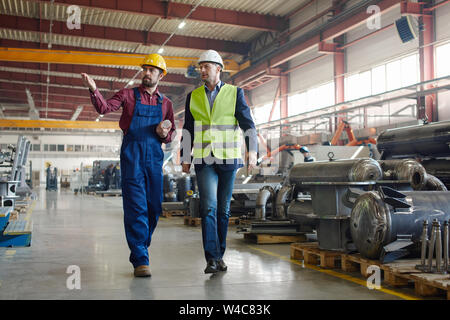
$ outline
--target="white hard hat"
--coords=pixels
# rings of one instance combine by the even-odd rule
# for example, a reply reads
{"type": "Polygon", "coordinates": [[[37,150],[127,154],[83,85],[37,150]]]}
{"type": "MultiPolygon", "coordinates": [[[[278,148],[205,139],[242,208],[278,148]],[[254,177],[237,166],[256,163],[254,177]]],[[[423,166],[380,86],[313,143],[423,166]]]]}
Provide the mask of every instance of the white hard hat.
{"type": "Polygon", "coordinates": [[[202,62],[211,62],[219,64],[222,68],[223,70],[224,66],[223,61],[219,53],[213,50],[207,50],[202,53],[199,58],[198,63],[199,64],[202,62]]]}

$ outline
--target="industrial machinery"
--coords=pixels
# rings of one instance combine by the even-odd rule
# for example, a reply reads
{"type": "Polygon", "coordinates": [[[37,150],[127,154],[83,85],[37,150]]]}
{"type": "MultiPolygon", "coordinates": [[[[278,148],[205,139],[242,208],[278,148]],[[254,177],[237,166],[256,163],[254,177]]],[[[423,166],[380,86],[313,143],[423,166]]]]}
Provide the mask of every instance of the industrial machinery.
{"type": "Polygon", "coordinates": [[[46,170],[46,190],[51,191],[56,191],[58,188],[58,171],[56,167],[54,167],[48,166],[46,170]]]}
{"type": "Polygon", "coordinates": [[[429,123],[425,122],[422,124],[386,130],[379,135],[377,147],[381,155],[381,159],[389,159],[412,158],[418,159],[428,173],[442,181],[448,189],[450,185],[450,121],[440,121],[442,122],[429,123]]]}
{"type": "Polygon", "coordinates": [[[347,134],[348,139],[348,143],[345,145],[347,146],[353,146],[362,145],[375,144],[377,143],[375,139],[369,137],[364,139],[360,139],[358,140],[355,136],[349,122],[345,121],[346,120],[341,120],[335,133],[330,143],[332,145],[337,145],[340,138],[344,130],[347,134]]]}
{"type": "Polygon", "coordinates": [[[19,136],[16,146],[8,146],[10,152],[2,152],[0,159],[0,163],[1,167],[6,169],[6,171],[2,171],[0,177],[0,206],[9,206],[13,207],[16,199],[17,200],[33,193],[25,181],[26,177],[25,173],[28,154],[31,146],[30,141],[23,136],[19,136]]]}
{"type": "Polygon", "coordinates": [[[441,224],[450,218],[450,193],[440,178],[448,183],[450,156],[450,120],[445,122],[429,123],[401,128],[391,129],[381,133],[378,139],[378,148],[383,160],[379,161],[384,170],[384,178],[395,178],[404,179],[410,177],[409,181],[413,190],[395,190],[381,186],[360,195],[355,201],[352,209],[350,226],[353,241],[361,255],[368,258],[376,258],[386,262],[405,256],[419,256],[420,238],[423,233],[423,221],[431,226],[434,219],[441,224]],[[419,161],[399,159],[414,158],[419,161]]]}
{"type": "Polygon", "coordinates": [[[365,257],[372,259],[378,259],[382,262],[389,262],[402,257],[413,254],[417,256],[420,251],[420,242],[424,220],[431,224],[435,218],[442,224],[450,218],[450,192],[444,191],[411,191],[401,192],[385,187],[380,187],[377,189],[363,194],[356,200],[351,213],[350,226],[352,238],[358,251],[365,257]]]}
{"type": "Polygon", "coordinates": [[[105,182],[105,170],[111,165],[115,166],[119,161],[120,160],[96,160],[93,162],[92,169],[92,175],[89,179],[88,186],[85,188],[87,192],[94,191],[104,191],[106,187],[105,182]]]}
{"type": "Polygon", "coordinates": [[[162,206],[164,211],[183,210],[187,210],[192,217],[196,217],[199,213],[195,210],[196,206],[193,202],[198,201],[198,195],[196,192],[196,176],[183,174],[177,175],[170,173],[163,174],[163,201],[162,206]]]}
{"type": "Polygon", "coordinates": [[[10,215],[15,206],[16,201],[21,199],[24,195],[30,195],[29,187],[25,182],[25,169],[28,153],[31,145],[29,140],[22,136],[18,136],[18,143],[14,146],[9,146],[10,152],[0,152],[0,163],[2,170],[0,173],[0,247],[23,246],[29,246],[31,241],[32,220],[19,220],[9,221],[10,215]],[[17,193],[21,187],[21,196],[17,193]]]}

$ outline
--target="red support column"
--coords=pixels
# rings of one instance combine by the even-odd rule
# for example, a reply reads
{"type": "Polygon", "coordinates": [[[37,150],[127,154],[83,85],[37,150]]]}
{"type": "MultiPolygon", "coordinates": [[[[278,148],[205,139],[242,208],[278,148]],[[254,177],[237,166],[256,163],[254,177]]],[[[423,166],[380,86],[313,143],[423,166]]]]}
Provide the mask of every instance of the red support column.
{"type": "MultiPolygon", "coordinates": [[[[334,62],[334,72],[335,94],[335,104],[341,103],[345,101],[344,75],[345,73],[345,56],[343,50],[335,49],[333,54],[334,62]]],[[[330,118],[330,132],[337,131],[340,121],[344,118],[341,116],[335,116],[334,119],[334,131],[332,124],[332,118],[330,118]]],[[[342,44],[343,42],[342,36],[338,38],[337,37],[335,45],[339,43],[342,44]]]]}
{"type": "Polygon", "coordinates": [[[280,79],[280,91],[281,89],[280,96],[281,100],[280,101],[280,109],[281,115],[280,113],[281,118],[285,118],[288,117],[288,98],[289,84],[288,79],[289,81],[288,75],[282,75],[280,79]]]}
{"type": "MultiPolygon", "coordinates": [[[[419,39],[420,49],[419,47],[420,70],[420,82],[435,79],[434,62],[434,47],[433,42],[435,41],[434,22],[434,17],[431,15],[422,15],[419,20],[424,24],[423,31],[420,32],[419,39]]],[[[426,114],[428,121],[433,122],[438,121],[438,118],[436,102],[436,94],[430,94],[425,97],[424,106],[419,106],[419,111],[417,115],[419,119],[424,119],[426,114]]],[[[432,85],[428,85],[423,89],[429,89],[433,87],[432,85]]]]}

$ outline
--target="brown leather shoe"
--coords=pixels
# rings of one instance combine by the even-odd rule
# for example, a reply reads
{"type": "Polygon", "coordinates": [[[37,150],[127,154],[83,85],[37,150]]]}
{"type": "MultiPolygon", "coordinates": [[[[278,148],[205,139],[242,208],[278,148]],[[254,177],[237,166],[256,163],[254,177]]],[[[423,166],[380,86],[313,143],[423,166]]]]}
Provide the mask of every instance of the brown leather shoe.
{"type": "Polygon", "coordinates": [[[137,277],[151,277],[151,274],[150,269],[148,265],[143,265],[136,267],[134,270],[134,276],[137,277]]]}

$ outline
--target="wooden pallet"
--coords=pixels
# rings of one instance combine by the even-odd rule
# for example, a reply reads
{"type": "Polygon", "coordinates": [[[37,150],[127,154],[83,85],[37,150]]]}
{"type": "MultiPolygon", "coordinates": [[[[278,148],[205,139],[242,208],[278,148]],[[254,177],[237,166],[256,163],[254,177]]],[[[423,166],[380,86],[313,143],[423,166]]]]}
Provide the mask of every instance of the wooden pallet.
{"type": "MultiPolygon", "coordinates": [[[[197,226],[201,225],[201,218],[194,218],[190,216],[184,216],[184,224],[186,225],[193,226],[197,226]]],[[[237,217],[230,217],[229,220],[229,225],[235,225],[239,224],[239,218],[237,217]]]]}
{"type": "Polygon", "coordinates": [[[194,218],[190,216],[185,216],[184,219],[184,224],[186,225],[193,226],[197,226],[201,225],[201,218],[194,218]]]}
{"type": "Polygon", "coordinates": [[[377,260],[373,260],[362,257],[359,253],[355,254],[349,254],[341,253],[341,268],[343,271],[350,272],[360,271],[361,275],[366,278],[370,275],[367,271],[369,266],[374,265],[380,267],[381,263],[377,260]]]}
{"type": "Polygon", "coordinates": [[[97,195],[101,195],[101,197],[120,197],[123,195],[120,193],[108,193],[104,192],[106,193],[96,193],[97,195]]]}
{"type": "Polygon", "coordinates": [[[170,211],[164,211],[162,212],[162,216],[166,218],[170,218],[176,216],[185,216],[187,213],[187,211],[183,210],[172,210],[170,211]]]}
{"type": "Polygon", "coordinates": [[[420,259],[406,259],[404,260],[399,260],[395,262],[381,265],[381,268],[384,272],[384,281],[390,285],[396,287],[406,286],[413,282],[414,284],[415,293],[420,296],[427,297],[433,296],[446,295],[447,300],[450,300],[450,274],[445,274],[423,273],[422,271],[415,269],[416,265],[420,264],[420,259]]]}
{"type": "Polygon", "coordinates": [[[289,243],[306,241],[307,239],[305,235],[280,235],[266,234],[244,233],[244,239],[254,241],[258,244],[276,244],[289,243]]]}
{"type": "Polygon", "coordinates": [[[322,250],[318,248],[318,242],[306,242],[304,243],[292,243],[290,247],[291,251],[291,259],[299,260],[303,260],[305,264],[319,265],[323,268],[335,268],[337,264],[341,259],[342,253],[326,250],[322,250]]]}

